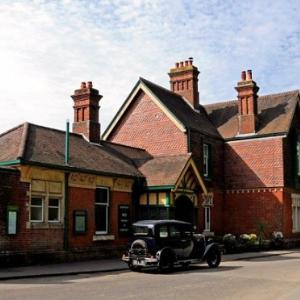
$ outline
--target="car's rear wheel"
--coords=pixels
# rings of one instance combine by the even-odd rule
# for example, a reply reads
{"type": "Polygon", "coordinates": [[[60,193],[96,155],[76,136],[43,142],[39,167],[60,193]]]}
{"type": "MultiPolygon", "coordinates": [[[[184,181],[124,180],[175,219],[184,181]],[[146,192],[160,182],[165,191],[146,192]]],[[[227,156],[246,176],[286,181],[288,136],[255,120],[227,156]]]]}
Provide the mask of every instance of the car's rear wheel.
{"type": "Polygon", "coordinates": [[[211,249],[207,257],[207,262],[209,267],[212,268],[217,268],[219,266],[221,259],[221,254],[219,250],[219,249],[214,248],[216,249],[211,249]]]}

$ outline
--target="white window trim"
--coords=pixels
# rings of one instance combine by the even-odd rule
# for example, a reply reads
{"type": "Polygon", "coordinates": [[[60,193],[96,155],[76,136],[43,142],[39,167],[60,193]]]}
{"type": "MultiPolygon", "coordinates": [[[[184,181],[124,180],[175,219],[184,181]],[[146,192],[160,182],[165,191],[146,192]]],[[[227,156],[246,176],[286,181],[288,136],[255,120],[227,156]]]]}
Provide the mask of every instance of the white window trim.
{"type": "Polygon", "coordinates": [[[203,145],[203,175],[204,177],[208,177],[209,175],[209,145],[205,143],[203,145]]]}
{"type": "Polygon", "coordinates": [[[210,206],[206,206],[204,207],[205,211],[205,231],[206,231],[210,232],[211,228],[211,208],[210,206]]]}
{"type": "Polygon", "coordinates": [[[61,201],[62,201],[61,197],[58,197],[51,195],[49,197],[48,195],[47,208],[47,221],[50,223],[60,223],[61,221],[61,201]],[[58,220],[49,220],[49,208],[58,208],[58,220]],[[49,206],[49,200],[52,199],[58,199],[58,206],[49,206]]]}
{"type": "Polygon", "coordinates": [[[107,187],[96,187],[96,189],[103,189],[107,190],[107,203],[96,203],[96,198],[95,201],[95,207],[96,205],[101,206],[106,206],[106,230],[104,231],[96,231],[95,234],[97,235],[101,235],[108,234],[109,230],[108,231],[109,222],[108,217],[109,219],[109,211],[110,197],[109,188],[107,187]]]}
{"type": "Polygon", "coordinates": [[[298,220],[298,211],[300,208],[300,194],[293,194],[295,193],[291,194],[292,204],[292,231],[293,233],[300,232],[300,220],[298,220]],[[296,213],[294,213],[294,211],[296,208],[296,213]]]}
{"type": "Polygon", "coordinates": [[[33,195],[30,199],[30,222],[35,223],[43,223],[45,218],[44,215],[45,198],[44,196],[38,195],[33,195]],[[32,220],[31,217],[31,209],[32,207],[36,207],[40,208],[41,207],[42,209],[42,220],[32,220]],[[32,199],[33,198],[40,198],[42,201],[42,205],[40,206],[38,205],[32,205],[31,201],[32,199]]]}
{"type": "Polygon", "coordinates": [[[300,176],[300,141],[298,138],[296,147],[297,163],[297,175],[300,176]]]}

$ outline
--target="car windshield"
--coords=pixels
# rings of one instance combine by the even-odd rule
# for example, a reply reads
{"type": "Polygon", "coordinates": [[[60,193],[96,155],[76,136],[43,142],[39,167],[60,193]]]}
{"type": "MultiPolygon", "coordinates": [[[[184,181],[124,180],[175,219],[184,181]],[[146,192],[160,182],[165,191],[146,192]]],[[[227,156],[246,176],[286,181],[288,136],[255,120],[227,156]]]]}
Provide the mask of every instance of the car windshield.
{"type": "Polygon", "coordinates": [[[133,225],[133,235],[136,236],[149,236],[151,235],[151,231],[149,227],[145,226],[141,226],[133,225]]]}

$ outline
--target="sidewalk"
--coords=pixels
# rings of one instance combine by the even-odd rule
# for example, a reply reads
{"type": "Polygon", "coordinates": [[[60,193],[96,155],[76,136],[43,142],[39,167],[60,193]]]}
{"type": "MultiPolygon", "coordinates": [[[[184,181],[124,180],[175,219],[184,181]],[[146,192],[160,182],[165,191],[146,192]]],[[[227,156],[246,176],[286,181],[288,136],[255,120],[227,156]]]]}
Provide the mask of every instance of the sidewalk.
{"type": "MultiPolygon", "coordinates": [[[[120,260],[122,259],[103,259],[99,260],[96,260],[80,262],[65,263],[45,265],[37,265],[33,266],[19,267],[0,269],[0,281],[14,279],[31,278],[55,276],[75,275],[82,274],[87,274],[128,270],[127,265],[120,260]]],[[[237,254],[229,254],[221,256],[223,262],[239,260],[246,260],[265,257],[284,255],[300,252],[300,249],[294,249],[290,250],[281,250],[243,253],[237,254]]]]}

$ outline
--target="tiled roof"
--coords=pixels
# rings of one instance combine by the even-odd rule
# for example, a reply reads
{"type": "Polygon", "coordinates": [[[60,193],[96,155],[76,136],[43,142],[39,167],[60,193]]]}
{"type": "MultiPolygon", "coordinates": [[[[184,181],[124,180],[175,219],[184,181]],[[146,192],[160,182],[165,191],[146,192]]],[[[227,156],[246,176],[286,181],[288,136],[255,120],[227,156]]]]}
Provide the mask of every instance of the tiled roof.
{"type": "Polygon", "coordinates": [[[140,81],[144,83],[151,91],[178,120],[187,128],[195,130],[214,137],[220,137],[219,133],[208,118],[204,109],[200,105],[200,111],[198,112],[193,109],[181,96],[149,81],[145,79],[141,78],[140,81]]]}
{"type": "Polygon", "coordinates": [[[155,158],[149,160],[140,167],[139,170],[146,178],[147,186],[156,186],[175,185],[180,175],[191,156],[191,154],[186,154],[182,155],[162,156],[153,157],[155,158]]]}
{"type": "Polygon", "coordinates": [[[26,131],[26,123],[21,125],[20,125],[9,130],[1,134],[0,135],[0,161],[9,161],[16,160],[18,157],[22,156],[24,144],[23,141],[24,131],[26,131]]]}
{"type": "MultiPolygon", "coordinates": [[[[263,96],[258,97],[258,122],[257,135],[267,135],[279,133],[288,133],[296,106],[299,100],[299,90],[263,96]]],[[[204,106],[208,116],[211,121],[218,130],[221,136],[226,139],[230,139],[236,137],[238,134],[238,101],[236,100],[217,103],[204,106]]]]}
{"type": "MultiPolygon", "coordinates": [[[[5,133],[0,136],[0,161],[14,160],[20,158],[25,162],[64,167],[65,139],[65,132],[63,131],[31,124],[25,123],[5,133]]],[[[136,177],[137,176],[142,176],[133,164],[112,153],[105,145],[94,144],[87,141],[80,135],[72,133],[70,135],[70,161],[68,167],[97,173],[136,177]]]]}
{"type": "Polygon", "coordinates": [[[128,160],[136,166],[138,167],[147,161],[153,158],[146,150],[139,148],[129,146],[111,142],[107,141],[101,141],[101,145],[105,146],[108,149],[117,155],[121,156],[123,159],[128,160]]]}

